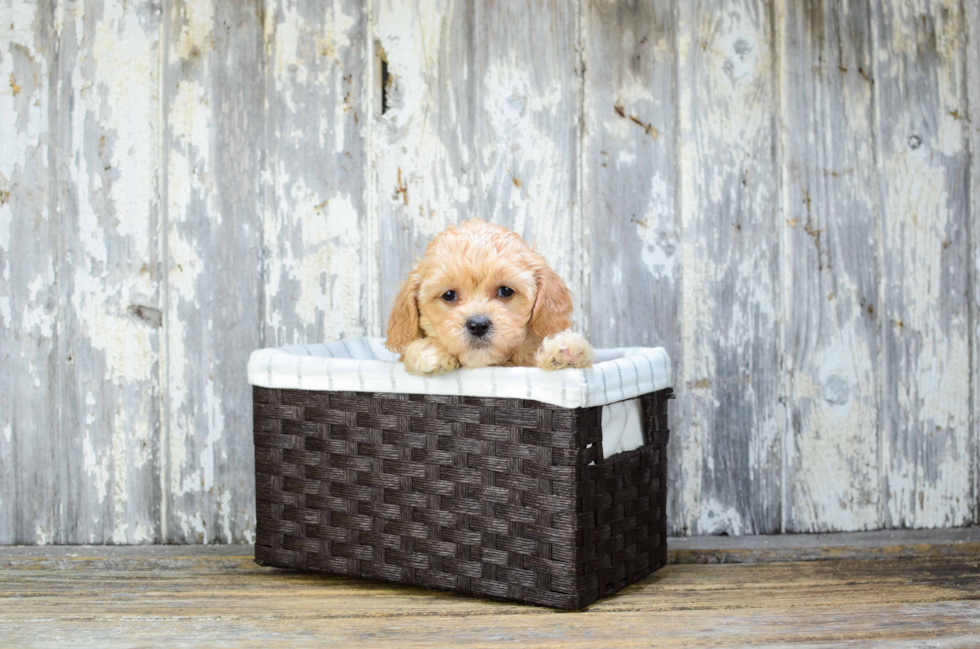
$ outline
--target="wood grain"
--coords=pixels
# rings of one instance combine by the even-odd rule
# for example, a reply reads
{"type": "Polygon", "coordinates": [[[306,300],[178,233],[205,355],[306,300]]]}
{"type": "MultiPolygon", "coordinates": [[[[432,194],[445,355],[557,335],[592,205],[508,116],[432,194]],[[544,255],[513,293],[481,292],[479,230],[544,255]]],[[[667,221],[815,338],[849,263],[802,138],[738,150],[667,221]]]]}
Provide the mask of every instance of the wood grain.
{"type": "Polygon", "coordinates": [[[113,646],[149,642],[165,632],[169,641],[197,645],[229,644],[244,645],[286,641],[373,645],[388,641],[403,646],[480,646],[503,643],[536,646],[619,646],[638,645],[786,646],[803,642],[828,644],[845,640],[894,644],[930,640],[930,646],[966,646],[980,638],[980,571],[974,557],[926,558],[725,565],[674,565],[581,612],[562,612],[401,587],[258,568],[248,556],[178,554],[168,550],[166,557],[97,555],[0,558],[0,630],[8,641],[48,645],[70,638],[74,645],[113,646]]]}
{"type": "Polygon", "coordinates": [[[962,0],[659,2],[518,3],[422,0],[338,1],[327,6],[307,0],[94,0],[48,3],[0,1],[0,543],[241,541],[251,539],[253,483],[245,361],[254,347],[384,332],[391,296],[430,238],[449,224],[477,215],[515,228],[546,254],[577,295],[575,324],[598,345],[665,344],[674,362],[669,516],[675,535],[951,526],[978,522],[980,363],[980,243],[980,120],[980,9],[962,0]]]}
{"type": "Polygon", "coordinates": [[[874,244],[881,224],[876,170],[870,9],[861,3],[789,2],[778,5],[783,27],[779,32],[780,87],[795,90],[781,95],[782,223],[783,320],[785,324],[782,355],[786,391],[784,532],[807,532],[834,529],[875,529],[880,526],[883,503],[879,490],[879,311],[880,261],[874,244]],[[831,449],[846,449],[846,457],[835,457],[831,449]]]}
{"type": "MultiPolygon", "coordinates": [[[[59,329],[56,323],[62,310],[54,275],[59,246],[57,179],[49,162],[58,158],[56,88],[52,89],[52,67],[58,68],[52,12],[26,0],[4,0],[0,8],[5,17],[0,23],[0,175],[0,386],[0,473],[0,543],[33,543],[40,539],[65,539],[66,472],[51,473],[51,450],[59,444],[60,414],[46,405],[59,399],[59,329]]],[[[67,465],[68,456],[57,454],[59,468],[67,465]]]]}
{"type": "Polygon", "coordinates": [[[261,149],[254,145],[261,137],[263,118],[262,45],[259,21],[262,7],[256,2],[229,3],[209,0],[167,2],[164,35],[166,43],[164,70],[166,205],[167,304],[165,312],[167,343],[164,367],[166,426],[163,434],[164,462],[162,474],[162,537],[172,543],[232,542],[249,537],[254,529],[254,476],[250,410],[251,390],[244,380],[248,350],[259,346],[259,308],[261,223],[259,186],[261,149]]]}
{"type": "Polygon", "coordinates": [[[779,272],[776,222],[778,194],[775,111],[776,97],[773,9],[770,3],[746,0],[718,12],[710,1],[678,5],[679,205],[681,216],[681,259],[683,274],[680,320],[683,355],[677,381],[687,388],[674,420],[677,432],[669,452],[679,454],[679,474],[673,478],[680,488],[673,527],[682,534],[744,534],[780,532],[782,522],[782,466],[778,310],[779,272]]]}
{"type": "Polygon", "coordinates": [[[310,343],[363,335],[370,306],[365,298],[369,269],[377,260],[363,253],[369,236],[367,206],[367,134],[371,116],[367,93],[371,61],[367,38],[367,15],[363,2],[338,2],[324,10],[323,2],[279,0],[264,4],[265,18],[263,29],[266,58],[266,109],[259,114],[265,125],[263,156],[264,213],[261,227],[264,244],[263,344],[268,346],[310,343]]]}
{"type": "Polygon", "coordinates": [[[520,233],[564,279],[575,296],[574,326],[584,325],[583,301],[589,299],[582,288],[585,274],[582,213],[579,201],[579,135],[582,105],[579,41],[580,16],[578,3],[545,3],[477,2],[473,4],[474,35],[487,34],[493,37],[475,39],[473,47],[473,70],[476,74],[475,113],[477,117],[475,136],[481,216],[520,233]]]}
{"type": "Polygon", "coordinates": [[[884,210],[879,244],[882,252],[881,304],[866,306],[879,312],[882,326],[883,482],[886,525],[933,527],[962,525],[974,519],[975,497],[970,456],[970,358],[969,339],[967,217],[969,210],[969,140],[960,112],[965,110],[965,17],[959,2],[914,2],[875,2],[873,21],[876,57],[873,77],[878,118],[878,151],[880,188],[884,210]]]}
{"type": "MultiPolygon", "coordinates": [[[[386,83],[375,90],[376,117],[372,139],[376,205],[380,242],[381,311],[385,320],[393,298],[412,265],[433,236],[449,225],[476,216],[510,227],[542,251],[579,299],[582,295],[581,209],[578,204],[578,122],[580,103],[575,5],[564,4],[476,2],[444,3],[404,0],[383,0],[375,10],[376,53],[385,60],[386,83]]],[[[584,317],[580,308],[577,322],[581,325],[584,317]]]]}
{"type": "Polygon", "coordinates": [[[968,251],[974,263],[967,262],[967,275],[971,288],[969,317],[970,321],[969,331],[971,352],[971,397],[970,410],[971,414],[973,486],[975,497],[973,504],[973,523],[980,523],[980,423],[977,416],[977,408],[980,403],[980,347],[980,283],[980,164],[976,164],[980,157],[980,6],[976,3],[965,3],[968,33],[968,47],[966,57],[969,112],[967,116],[967,129],[970,136],[971,170],[970,183],[970,213],[968,217],[967,229],[970,241],[968,251]]]}
{"type": "Polygon", "coordinates": [[[72,307],[59,314],[61,371],[58,404],[62,419],[58,444],[67,478],[65,537],[117,543],[150,542],[159,538],[159,401],[160,315],[158,142],[160,137],[158,92],[159,6],[153,1],[126,2],[107,0],[93,3],[81,17],[66,6],[60,6],[58,91],[58,206],[62,249],[57,257],[59,304],[72,307]]]}
{"type": "Polygon", "coordinates": [[[82,14],[64,6],[6,3],[12,19],[10,47],[5,49],[6,82],[14,102],[6,107],[4,122],[12,117],[1,182],[11,218],[1,238],[8,255],[3,273],[12,290],[0,309],[5,326],[16,333],[3,355],[10,417],[4,417],[3,446],[12,446],[4,472],[14,473],[3,504],[14,520],[0,532],[5,542],[147,542],[158,538],[157,471],[159,316],[157,141],[157,94],[158,16],[153,2],[106,2],[92,2],[82,14]]]}
{"type": "MultiPolygon", "coordinates": [[[[677,124],[675,83],[676,21],[673,3],[615,2],[587,2],[583,46],[586,71],[584,78],[583,204],[590,221],[590,310],[589,335],[596,345],[610,347],[637,345],[666,347],[672,358],[682,358],[678,312],[680,280],[679,222],[675,205],[677,124]]],[[[676,386],[680,398],[684,387],[676,386]]]]}
{"type": "Polygon", "coordinates": [[[371,190],[381,253],[377,260],[379,271],[378,311],[385,331],[390,306],[407,274],[432,237],[450,224],[483,214],[479,179],[480,151],[475,141],[478,104],[475,100],[479,81],[470,47],[476,41],[472,2],[443,3],[421,0],[382,0],[375,5],[372,21],[376,64],[372,80],[373,110],[370,159],[372,166],[371,190]]]}

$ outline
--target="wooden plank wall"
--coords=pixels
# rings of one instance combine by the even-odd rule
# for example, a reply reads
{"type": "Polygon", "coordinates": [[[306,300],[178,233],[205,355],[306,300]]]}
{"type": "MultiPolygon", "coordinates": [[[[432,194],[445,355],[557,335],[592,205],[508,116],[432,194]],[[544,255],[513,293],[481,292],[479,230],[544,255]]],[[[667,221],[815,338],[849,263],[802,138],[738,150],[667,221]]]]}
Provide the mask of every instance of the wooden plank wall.
{"type": "Polygon", "coordinates": [[[780,109],[784,126],[780,139],[782,194],[782,218],[776,225],[782,235],[782,274],[785,285],[780,311],[786,324],[782,338],[786,408],[787,521],[790,530],[815,531],[830,529],[831,519],[850,529],[868,529],[881,525],[879,448],[881,424],[880,322],[874,310],[879,308],[880,250],[875,246],[881,221],[875,146],[872,17],[868,3],[840,4],[835,12],[791,2],[786,4],[784,27],[777,41],[781,87],[798,89],[781,96],[780,109]],[[827,451],[847,449],[847,458],[828,463],[827,451]]]}
{"type": "Polygon", "coordinates": [[[676,389],[670,450],[670,525],[675,534],[738,534],[958,526],[978,522],[980,232],[980,8],[965,0],[729,0],[544,3],[413,0],[245,0],[0,0],[0,543],[183,543],[251,541],[254,524],[247,353],[257,347],[382,333],[397,285],[433,235],[449,224],[477,215],[512,227],[543,250],[576,293],[576,324],[599,346],[663,344],[675,360],[676,389]]]}

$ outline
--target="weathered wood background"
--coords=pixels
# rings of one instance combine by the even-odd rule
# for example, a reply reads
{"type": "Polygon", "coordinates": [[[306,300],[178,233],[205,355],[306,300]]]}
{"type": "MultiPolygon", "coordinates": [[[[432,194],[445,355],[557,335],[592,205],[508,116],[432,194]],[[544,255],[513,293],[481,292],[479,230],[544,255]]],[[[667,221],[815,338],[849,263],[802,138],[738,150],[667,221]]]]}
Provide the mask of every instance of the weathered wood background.
{"type": "Polygon", "coordinates": [[[600,346],[663,344],[675,358],[676,389],[670,450],[670,519],[674,534],[740,534],[964,525],[978,522],[978,453],[980,261],[980,6],[971,0],[700,0],[525,2],[390,0],[0,0],[0,543],[186,543],[252,540],[254,524],[247,355],[251,348],[384,332],[389,301],[416,254],[447,224],[477,215],[520,231],[546,253],[578,296],[577,324],[600,346]]]}

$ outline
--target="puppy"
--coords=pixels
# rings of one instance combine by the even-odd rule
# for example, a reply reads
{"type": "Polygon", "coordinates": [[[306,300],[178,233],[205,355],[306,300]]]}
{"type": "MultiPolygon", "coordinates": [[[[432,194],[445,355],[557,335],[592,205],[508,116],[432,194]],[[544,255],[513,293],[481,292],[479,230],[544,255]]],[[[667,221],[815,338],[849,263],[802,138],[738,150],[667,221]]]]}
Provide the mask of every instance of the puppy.
{"type": "Polygon", "coordinates": [[[407,372],[426,375],[451,371],[461,366],[473,368],[494,365],[536,367],[548,370],[588,367],[593,359],[593,348],[583,337],[570,331],[571,293],[560,277],[516,233],[478,219],[473,219],[442,231],[429,245],[425,255],[411,272],[395,300],[390,314],[386,345],[389,350],[400,353],[407,372]]]}

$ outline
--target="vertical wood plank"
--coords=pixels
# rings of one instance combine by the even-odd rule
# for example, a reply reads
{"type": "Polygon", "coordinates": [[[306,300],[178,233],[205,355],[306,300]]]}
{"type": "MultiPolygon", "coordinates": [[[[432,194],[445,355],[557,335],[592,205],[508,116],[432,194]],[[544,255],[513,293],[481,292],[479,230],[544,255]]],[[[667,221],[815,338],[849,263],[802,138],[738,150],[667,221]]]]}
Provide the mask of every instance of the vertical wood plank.
{"type": "Polygon", "coordinates": [[[776,102],[773,9],[769,2],[746,0],[732,3],[695,2],[679,4],[678,62],[679,132],[678,202],[682,225],[680,250],[683,268],[681,339],[684,360],[678,379],[685,383],[687,397],[679,406],[684,438],[670,450],[680,454],[681,511],[675,511],[674,530],[692,534],[744,534],[780,532],[782,473],[778,313],[779,276],[777,218],[779,173],[776,157],[776,102]]]}
{"type": "Polygon", "coordinates": [[[478,162],[478,197],[481,217],[516,231],[545,256],[575,295],[575,325],[582,328],[584,309],[588,299],[582,290],[586,269],[582,262],[585,245],[579,192],[579,142],[582,105],[579,41],[579,3],[545,3],[475,2],[472,15],[474,39],[472,72],[475,76],[475,130],[473,134],[478,162]]]}
{"type": "Polygon", "coordinates": [[[671,450],[671,525],[673,533],[740,533],[949,526],[978,521],[980,257],[980,122],[980,7],[962,0],[786,1],[670,3],[568,4],[379,0],[369,21],[364,3],[343,0],[326,7],[309,0],[67,0],[49,4],[0,1],[0,543],[248,542],[254,518],[247,354],[254,347],[382,332],[391,298],[417,254],[447,225],[475,215],[513,227],[545,253],[580,298],[576,324],[589,324],[596,345],[667,344],[675,361],[678,398],[671,450]]]}
{"type": "Polygon", "coordinates": [[[212,0],[175,1],[169,4],[164,29],[166,52],[163,81],[165,120],[163,157],[166,181],[165,251],[167,260],[166,353],[165,365],[167,423],[163,482],[163,536],[168,543],[252,541],[254,526],[254,475],[251,433],[251,391],[245,379],[248,353],[259,345],[261,206],[259,187],[263,125],[263,57],[259,3],[212,0]]]}
{"type": "Polygon", "coordinates": [[[974,511],[973,523],[980,523],[980,425],[978,409],[980,405],[980,335],[980,3],[965,3],[968,30],[966,63],[967,67],[968,105],[967,125],[970,135],[970,165],[971,179],[970,210],[968,226],[970,244],[966,270],[971,288],[970,322],[971,370],[971,420],[973,447],[972,460],[974,493],[973,504],[974,511]]]}
{"type": "Polygon", "coordinates": [[[967,109],[965,82],[966,31],[962,5],[957,1],[919,0],[913,2],[884,0],[875,3],[876,72],[874,77],[878,115],[880,188],[884,210],[881,237],[883,275],[881,292],[883,363],[882,370],[884,487],[886,500],[885,523],[890,527],[930,527],[962,525],[972,520],[975,496],[970,466],[970,398],[967,266],[967,216],[969,209],[969,153],[965,116],[967,109]]]}
{"type": "Polygon", "coordinates": [[[785,532],[875,529],[880,523],[878,448],[879,261],[876,254],[879,214],[875,153],[870,8],[862,2],[817,2],[780,2],[781,135],[783,211],[782,235],[785,288],[782,301],[784,328],[782,358],[786,379],[787,422],[785,532]]]}
{"type": "Polygon", "coordinates": [[[363,335],[371,308],[366,296],[377,259],[372,257],[367,206],[367,130],[370,118],[366,89],[369,67],[366,5],[353,0],[327,5],[313,0],[278,0],[265,3],[264,41],[268,58],[264,182],[266,199],[263,221],[266,260],[264,290],[264,344],[269,345],[314,342],[363,335]]]}
{"type": "Polygon", "coordinates": [[[59,451],[59,414],[49,406],[59,399],[58,317],[61,312],[55,274],[58,259],[58,243],[56,178],[49,163],[56,158],[57,123],[50,79],[58,65],[52,8],[26,0],[3,0],[0,4],[0,156],[0,387],[0,544],[57,542],[67,540],[64,532],[66,485],[63,471],[53,471],[52,456],[59,458],[61,467],[69,458],[59,451]]]}
{"type": "Polygon", "coordinates": [[[93,1],[45,7],[12,6],[9,88],[15,103],[10,156],[4,155],[3,176],[12,181],[10,217],[19,216],[13,227],[14,241],[17,294],[0,309],[3,319],[20,318],[9,370],[24,394],[13,393],[12,414],[2,434],[12,453],[14,523],[9,533],[16,542],[133,543],[158,541],[157,444],[158,431],[159,283],[156,236],[159,200],[156,169],[158,133],[157,75],[159,8],[154,2],[93,1]],[[19,42],[26,29],[35,30],[39,40],[19,42]]]}
{"type": "MultiPolygon", "coordinates": [[[[682,363],[679,310],[681,279],[679,240],[680,223],[675,204],[676,171],[676,20],[674,3],[623,2],[619,3],[588,2],[583,17],[585,73],[584,77],[583,210],[591,223],[589,243],[591,261],[589,334],[594,345],[601,347],[662,345],[669,351],[677,376],[682,363]]],[[[681,455],[673,451],[685,444],[672,444],[670,456],[669,522],[684,519],[680,476],[681,455]]],[[[679,404],[686,400],[684,384],[674,386],[679,404]]],[[[685,428],[677,426],[674,440],[684,440],[685,428]]]]}
{"type": "Polygon", "coordinates": [[[676,131],[675,126],[675,20],[673,3],[616,3],[588,2],[585,17],[585,78],[584,205],[591,222],[591,336],[598,346],[666,345],[674,360],[679,360],[678,292],[680,284],[678,223],[674,204],[676,131]]]}
{"type": "MultiPolygon", "coordinates": [[[[376,120],[371,142],[381,251],[380,297],[383,316],[417,255],[421,255],[431,238],[450,224],[478,216],[514,229],[541,250],[579,298],[582,294],[581,208],[578,202],[578,154],[577,133],[580,110],[577,8],[566,4],[475,2],[444,4],[430,1],[385,0],[378,5],[374,19],[379,61],[387,84],[374,90],[376,120]]],[[[580,308],[577,323],[584,322],[580,308]]]]}
{"type": "Polygon", "coordinates": [[[473,60],[476,35],[472,2],[441,3],[424,0],[382,0],[375,5],[372,19],[376,67],[373,79],[374,113],[371,139],[372,185],[380,242],[379,309],[385,322],[393,298],[414,262],[432,237],[450,224],[482,215],[479,184],[480,151],[475,140],[478,80],[473,60]]]}
{"type": "Polygon", "coordinates": [[[59,363],[64,363],[57,402],[47,406],[61,411],[60,446],[67,455],[67,510],[62,533],[74,543],[143,543],[159,541],[159,374],[161,303],[158,249],[159,191],[159,38],[160,4],[155,1],[90,0],[82,3],[59,5],[59,69],[52,83],[57,83],[58,145],[57,159],[60,251],[57,275],[60,315],[59,363]]]}

